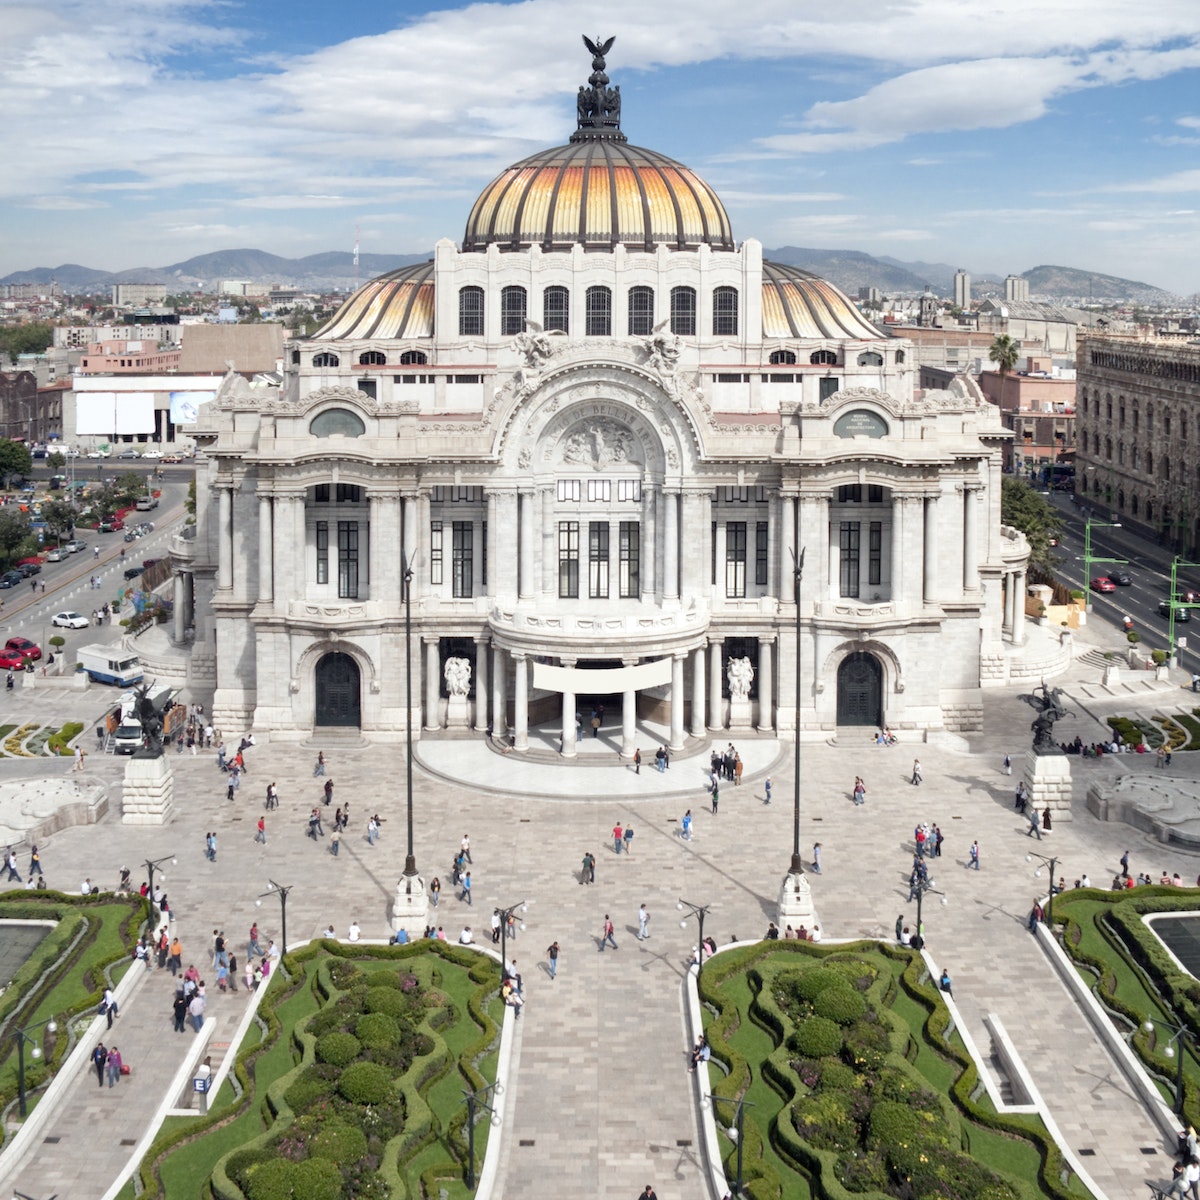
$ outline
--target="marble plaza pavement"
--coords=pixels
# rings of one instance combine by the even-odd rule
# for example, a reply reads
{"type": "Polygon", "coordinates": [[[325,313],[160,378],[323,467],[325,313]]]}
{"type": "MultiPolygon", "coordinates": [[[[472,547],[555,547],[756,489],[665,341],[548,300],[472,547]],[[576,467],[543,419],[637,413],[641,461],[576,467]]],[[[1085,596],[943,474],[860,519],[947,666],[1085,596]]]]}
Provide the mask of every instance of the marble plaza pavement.
{"type": "MultiPolygon", "coordinates": [[[[512,947],[527,990],[496,1193],[505,1200],[562,1193],[632,1198],[651,1182],[661,1200],[700,1200],[706,1193],[683,1021],[683,978],[696,927],[679,928],[678,897],[714,906],[706,930],[720,943],[763,934],[792,848],[792,750],[772,739],[739,742],[748,769],[742,787],[723,786],[719,816],[709,816],[702,758],[679,759],[661,776],[649,762],[638,777],[600,740],[580,751],[603,756],[604,766],[558,766],[493,754],[480,740],[421,742],[415,789],[417,863],[424,875],[443,878],[443,898],[436,917],[452,938],[468,923],[485,938],[492,908],[527,900],[526,927],[512,947]],[[449,865],[464,830],[473,840],[474,907],[459,902],[449,886],[449,865]],[[636,830],[631,856],[614,856],[608,832],[617,819],[636,830]],[[590,849],[598,858],[596,885],[578,883],[579,859],[590,849]],[[603,914],[612,914],[619,950],[598,951],[603,914]],[[643,901],[651,911],[650,940],[636,940],[636,911],[643,901]],[[544,950],[555,939],[561,946],[557,981],[548,978],[544,950]],[[678,821],[689,806],[696,815],[695,838],[681,841],[678,821]],[[762,781],[771,773],[775,803],[764,805],[762,781]]],[[[1097,823],[1083,808],[1087,786],[1097,775],[1153,769],[1148,757],[1074,761],[1074,821],[1060,821],[1039,847],[1027,838],[1000,762],[1028,747],[1031,712],[1011,690],[986,695],[986,736],[876,749],[867,730],[845,731],[838,743],[803,746],[802,847],[823,844],[824,873],[811,881],[827,937],[890,937],[898,913],[916,914],[905,902],[914,823],[935,820],[946,833],[945,855],[932,874],[947,904],[927,903],[925,917],[931,953],[954,977],[956,998],[978,1045],[991,1044],[982,1018],[998,1013],[1070,1142],[1108,1197],[1140,1194],[1145,1178],[1169,1178],[1170,1149],[1070,1000],[1024,922],[1039,884],[1024,856],[1032,849],[1060,856],[1062,875],[1106,881],[1129,846],[1132,870],[1200,872],[1200,857],[1162,848],[1125,828],[1097,823]],[[857,809],[849,797],[854,774],[864,775],[868,802],[857,809]],[[926,781],[918,789],[908,782],[913,756],[920,755],[926,781]],[[971,840],[981,843],[982,871],[965,869],[971,840]]],[[[211,756],[174,756],[177,818],[166,828],[124,828],[116,802],[123,761],[92,756],[88,772],[114,788],[112,812],[97,826],[66,829],[40,846],[48,879],[69,891],[85,877],[114,883],[120,866],[175,853],[167,884],[189,960],[204,968],[211,929],[227,930],[240,958],[251,921],[278,938],[278,904],[254,905],[269,877],[294,888],[288,903],[289,940],[295,945],[333,924],[341,937],[355,918],[368,939],[386,937],[388,903],[404,858],[404,750],[394,747],[325,748],[337,803],[350,802],[352,827],[337,858],[305,836],[306,814],[321,796],[311,768],[317,749],[265,744],[249,752],[249,775],[232,805],[211,756]],[[267,814],[268,845],[252,841],[266,785],[276,781],[280,810],[267,814]],[[365,842],[365,821],[373,810],[385,818],[384,836],[374,849],[365,842]],[[217,829],[218,861],[204,860],[204,834],[217,829]]],[[[31,1162],[0,1186],[82,1200],[101,1197],[126,1160],[192,1035],[170,1033],[170,980],[163,972],[146,977],[113,1029],[133,1074],[112,1093],[82,1075],[31,1162]]],[[[228,1038],[246,1000],[241,993],[210,999],[217,1048],[228,1038]]],[[[1102,726],[1073,702],[1069,736],[1098,737],[1102,726]]],[[[1200,773],[1200,755],[1179,755],[1172,771],[1200,773]]],[[[642,754],[651,760],[656,730],[646,730],[642,754]]],[[[1079,666],[1075,683],[1097,674],[1079,666]]]]}

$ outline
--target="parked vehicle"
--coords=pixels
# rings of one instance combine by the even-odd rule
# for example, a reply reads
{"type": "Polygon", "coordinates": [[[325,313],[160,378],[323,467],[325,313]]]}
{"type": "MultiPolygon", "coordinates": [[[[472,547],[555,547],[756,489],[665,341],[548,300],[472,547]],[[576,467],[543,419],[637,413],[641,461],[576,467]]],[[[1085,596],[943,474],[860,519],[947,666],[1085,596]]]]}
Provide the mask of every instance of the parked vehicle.
{"type": "Polygon", "coordinates": [[[34,560],[23,560],[16,568],[24,578],[28,578],[41,572],[42,567],[40,561],[34,560]]]}
{"type": "Polygon", "coordinates": [[[126,448],[116,455],[117,459],[125,460],[134,459],[138,459],[142,457],[140,453],[136,449],[130,448],[126,448]]]}
{"type": "Polygon", "coordinates": [[[0,589],[9,589],[18,585],[22,582],[24,577],[16,570],[9,570],[0,575],[0,589]]]}
{"type": "Polygon", "coordinates": [[[64,544],[66,549],[72,554],[78,553],[87,549],[87,543],[79,539],[74,539],[64,544]]]}
{"type": "Polygon", "coordinates": [[[126,569],[124,572],[124,578],[128,580],[134,579],[142,575],[146,569],[142,566],[138,565],[126,569]]]}
{"type": "Polygon", "coordinates": [[[21,655],[22,657],[36,661],[42,659],[42,651],[39,645],[30,639],[23,637],[13,637],[8,639],[4,646],[5,651],[21,655]]]}
{"type": "Polygon", "coordinates": [[[56,627],[74,629],[88,628],[90,624],[89,619],[74,611],[63,611],[54,615],[50,623],[56,627]]]}
{"type": "Polygon", "coordinates": [[[77,658],[81,668],[95,681],[128,687],[143,680],[143,669],[137,654],[116,645],[89,645],[77,649],[77,658]]]}
{"type": "Polygon", "coordinates": [[[152,495],[148,495],[137,500],[136,507],[138,511],[150,511],[158,507],[159,502],[158,498],[152,495]]]}
{"type": "Polygon", "coordinates": [[[0,671],[20,671],[25,669],[26,660],[18,654],[8,652],[0,650],[0,671]]]}
{"type": "Polygon", "coordinates": [[[121,531],[124,529],[124,523],[120,518],[114,517],[100,522],[97,527],[97,531],[101,533],[105,533],[121,531]]]}
{"type": "Polygon", "coordinates": [[[58,562],[66,560],[69,556],[70,552],[65,545],[51,548],[46,557],[46,562],[58,562]]]}

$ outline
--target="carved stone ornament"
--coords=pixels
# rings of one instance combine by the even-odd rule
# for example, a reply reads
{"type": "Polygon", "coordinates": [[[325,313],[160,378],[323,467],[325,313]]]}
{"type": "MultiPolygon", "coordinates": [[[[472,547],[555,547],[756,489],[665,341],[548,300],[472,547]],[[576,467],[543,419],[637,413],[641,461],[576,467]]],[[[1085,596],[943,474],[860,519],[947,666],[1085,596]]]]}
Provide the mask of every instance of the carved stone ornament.
{"type": "Polygon", "coordinates": [[[731,700],[748,700],[750,688],[754,675],[754,669],[749,656],[729,660],[727,668],[727,676],[731,700]]]}
{"type": "Polygon", "coordinates": [[[526,470],[532,465],[532,452],[527,446],[520,450],[518,457],[518,465],[521,470],[526,470]]]}
{"type": "Polygon", "coordinates": [[[564,463],[579,466],[588,466],[597,471],[631,460],[631,451],[635,443],[633,433],[627,428],[610,419],[598,418],[591,421],[568,436],[562,446],[562,459],[564,463]]]}
{"type": "Polygon", "coordinates": [[[469,691],[471,672],[471,664],[468,659],[461,657],[451,657],[446,660],[443,672],[449,695],[453,697],[466,697],[469,691]]]}

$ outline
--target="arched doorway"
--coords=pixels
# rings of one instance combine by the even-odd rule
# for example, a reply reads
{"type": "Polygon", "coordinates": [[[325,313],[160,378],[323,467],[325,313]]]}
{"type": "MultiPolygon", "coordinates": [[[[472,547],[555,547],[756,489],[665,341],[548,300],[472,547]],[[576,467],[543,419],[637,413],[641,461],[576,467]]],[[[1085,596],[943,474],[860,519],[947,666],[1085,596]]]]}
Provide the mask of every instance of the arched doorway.
{"type": "Polygon", "coordinates": [[[882,669],[878,659],[870,653],[857,652],[847,656],[839,666],[837,676],[837,725],[881,727],[883,723],[882,712],[882,669]]]}
{"type": "Polygon", "coordinates": [[[316,712],[315,725],[322,727],[361,727],[361,679],[359,667],[350,655],[339,652],[325,654],[318,662],[315,670],[316,712]]]}

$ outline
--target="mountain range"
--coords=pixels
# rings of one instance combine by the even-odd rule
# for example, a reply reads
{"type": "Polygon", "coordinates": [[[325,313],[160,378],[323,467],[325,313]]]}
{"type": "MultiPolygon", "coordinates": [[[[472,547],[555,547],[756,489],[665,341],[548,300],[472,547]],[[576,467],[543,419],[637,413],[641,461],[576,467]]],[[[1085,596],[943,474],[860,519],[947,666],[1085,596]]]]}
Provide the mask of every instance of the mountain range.
{"type": "MultiPolygon", "coordinates": [[[[73,264],[15,272],[0,279],[0,284],[48,284],[54,281],[69,294],[104,292],[119,283],[163,284],[171,291],[188,291],[203,287],[212,290],[220,280],[243,280],[313,291],[344,290],[383,273],[429,259],[429,254],[361,254],[357,272],[350,252],[332,251],[292,259],[255,249],[233,249],[203,254],[169,266],[108,272],[73,264]]],[[[941,296],[952,295],[956,268],[944,263],[902,260],[855,251],[786,246],[763,252],[766,259],[802,268],[829,280],[854,297],[860,288],[875,287],[885,296],[921,293],[928,287],[941,296]]],[[[1043,265],[1023,273],[1032,298],[1169,305],[1179,298],[1150,284],[1062,266],[1043,265]]],[[[976,299],[1003,295],[1003,279],[993,275],[972,273],[972,294],[976,299]]]]}

